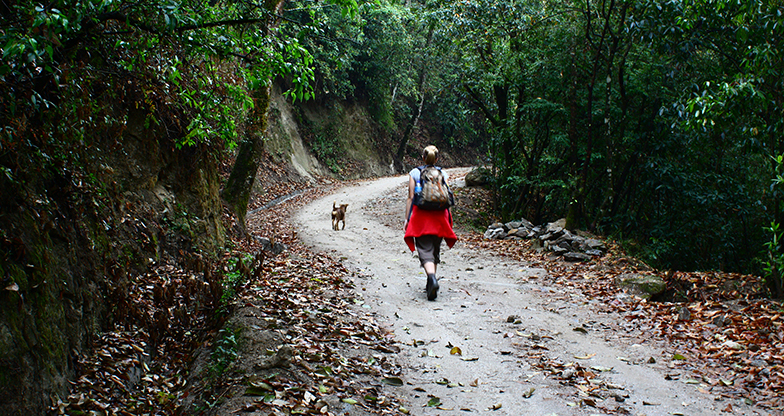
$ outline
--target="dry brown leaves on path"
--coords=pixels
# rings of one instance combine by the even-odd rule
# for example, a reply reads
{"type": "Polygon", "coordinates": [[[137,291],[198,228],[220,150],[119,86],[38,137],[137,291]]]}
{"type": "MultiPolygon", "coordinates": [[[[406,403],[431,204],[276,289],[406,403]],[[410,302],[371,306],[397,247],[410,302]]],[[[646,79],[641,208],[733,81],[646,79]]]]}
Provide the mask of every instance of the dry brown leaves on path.
{"type": "MultiPolygon", "coordinates": [[[[130,286],[116,293],[111,327],[95,338],[92,353],[77,359],[77,375],[68,397],[54,400],[49,414],[133,415],[222,414],[262,411],[266,414],[335,414],[353,410],[365,414],[396,414],[399,405],[395,399],[381,395],[382,384],[400,384],[399,370],[387,356],[396,349],[387,333],[372,318],[363,314],[362,300],[356,296],[351,281],[355,274],[327,255],[312,253],[299,244],[287,214],[304,202],[328,191],[333,185],[327,181],[312,189],[306,183],[278,183],[251,201],[251,210],[262,208],[248,220],[247,235],[234,228],[234,250],[213,261],[185,253],[179,264],[172,260],[153,265],[147,273],[128,278],[130,286]],[[270,253],[261,254],[260,236],[287,245],[288,251],[276,256],[270,253]],[[267,206],[271,201],[288,196],[292,197],[279,205],[267,206]]],[[[226,215],[223,222],[231,229],[234,219],[226,215]]],[[[286,172],[272,172],[281,177],[286,172]]]]}
{"type": "Polygon", "coordinates": [[[489,250],[546,269],[552,283],[577,290],[588,298],[601,300],[595,303],[600,312],[619,314],[623,319],[620,327],[613,329],[632,340],[655,338],[663,341],[668,357],[667,365],[672,369],[665,377],[676,378],[714,396],[743,400],[771,410],[784,410],[784,310],[781,303],[762,297],[759,293],[761,282],[756,276],[714,272],[659,273],[668,285],[667,295],[680,301],[650,301],[623,294],[615,279],[625,273],[656,274],[658,273],[628,257],[616,246],[611,247],[610,254],[586,263],[567,263],[545,252],[533,249],[529,241],[486,241],[482,235],[475,233],[461,237],[466,244],[478,250],[489,250]]]}

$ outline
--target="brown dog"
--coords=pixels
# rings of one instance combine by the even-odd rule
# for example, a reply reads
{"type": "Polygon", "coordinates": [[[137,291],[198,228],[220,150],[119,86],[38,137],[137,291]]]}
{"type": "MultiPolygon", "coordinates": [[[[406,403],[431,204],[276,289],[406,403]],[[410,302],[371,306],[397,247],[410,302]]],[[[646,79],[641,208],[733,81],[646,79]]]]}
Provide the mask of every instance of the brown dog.
{"type": "Polygon", "coordinates": [[[345,229],[345,215],[347,208],[348,204],[342,204],[336,207],[336,202],[333,202],[332,219],[332,227],[336,232],[339,228],[339,224],[342,220],[343,224],[341,229],[345,229]]]}

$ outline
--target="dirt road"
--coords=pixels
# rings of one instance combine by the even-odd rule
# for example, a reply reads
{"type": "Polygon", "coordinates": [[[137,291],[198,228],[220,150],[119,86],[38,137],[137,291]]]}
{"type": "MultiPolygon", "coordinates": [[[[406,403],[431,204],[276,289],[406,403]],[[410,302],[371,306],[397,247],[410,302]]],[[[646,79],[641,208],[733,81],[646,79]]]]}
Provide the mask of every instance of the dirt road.
{"type": "MultiPolygon", "coordinates": [[[[441,288],[437,300],[429,303],[424,295],[425,279],[418,262],[403,242],[403,217],[407,177],[401,176],[369,181],[340,189],[337,193],[312,202],[295,215],[300,239],[316,251],[325,251],[344,259],[344,264],[359,271],[355,286],[365,299],[364,310],[388,325],[402,349],[397,358],[404,371],[405,386],[388,388],[405,401],[406,408],[414,415],[484,414],[503,415],[582,415],[607,414],[656,415],[720,415],[729,403],[699,391],[699,382],[668,377],[667,360],[653,342],[628,344],[601,322],[622,318],[596,314],[593,309],[596,301],[542,282],[548,271],[467,249],[459,242],[452,250],[444,250],[438,273],[441,288]],[[332,231],[330,213],[333,201],[349,204],[344,231],[332,231]],[[587,370],[596,377],[579,378],[587,370]],[[571,375],[577,382],[563,383],[571,375]]],[[[732,401],[733,414],[769,414],[732,401]]],[[[455,178],[466,171],[450,170],[455,178]]]]}

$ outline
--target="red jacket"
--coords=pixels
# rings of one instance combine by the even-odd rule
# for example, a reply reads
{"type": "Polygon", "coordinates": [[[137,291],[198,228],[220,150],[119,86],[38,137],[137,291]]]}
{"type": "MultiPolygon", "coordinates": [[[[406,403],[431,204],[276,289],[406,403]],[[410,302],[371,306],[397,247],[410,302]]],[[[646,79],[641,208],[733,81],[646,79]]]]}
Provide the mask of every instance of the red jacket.
{"type": "Polygon", "coordinates": [[[444,238],[447,244],[450,248],[454,245],[457,239],[452,227],[453,222],[450,209],[433,211],[423,210],[414,205],[410,217],[405,233],[404,239],[412,253],[415,249],[414,238],[426,235],[435,235],[444,238]]]}

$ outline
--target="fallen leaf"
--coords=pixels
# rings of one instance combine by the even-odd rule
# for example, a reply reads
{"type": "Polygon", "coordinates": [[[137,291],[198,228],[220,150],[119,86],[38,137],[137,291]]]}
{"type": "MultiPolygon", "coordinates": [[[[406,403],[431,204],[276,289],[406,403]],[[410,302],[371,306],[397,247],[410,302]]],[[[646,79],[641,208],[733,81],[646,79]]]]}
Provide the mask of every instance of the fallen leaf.
{"type": "Polygon", "coordinates": [[[498,410],[502,408],[502,404],[500,403],[498,403],[493,405],[487,410],[498,410]]]}
{"type": "Polygon", "coordinates": [[[269,390],[260,387],[252,386],[247,388],[246,389],[244,395],[247,396],[264,396],[268,391],[269,390]]]}
{"type": "Polygon", "coordinates": [[[342,399],[342,402],[349,404],[356,404],[358,403],[357,400],[349,398],[346,398],[342,399]]]}
{"type": "Polygon", "coordinates": [[[528,390],[524,392],[523,392],[522,396],[525,398],[530,398],[533,394],[535,390],[533,387],[528,390]]]}
{"type": "Polygon", "coordinates": [[[456,346],[451,348],[450,353],[452,355],[462,355],[462,351],[458,346],[457,348],[456,346]]]}
{"type": "Polygon", "coordinates": [[[575,355],[574,358],[577,359],[589,359],[595,356],[596,354],[594,353],[592,354],[590,354],[581,356],[575,355]]]}
{"type": "Polygon", "coordinates": [[[433,396],[432,396],[426,405],[428,407],[433,407],[440,406],[441,404],[440,398],[433,396]]]}
{"type": "Polygon", "coordinates": [[[401,378],[397,377],[385,377],[382,379],[382,383],[393,386],[403,386],[403,382],[401,378]]]}

